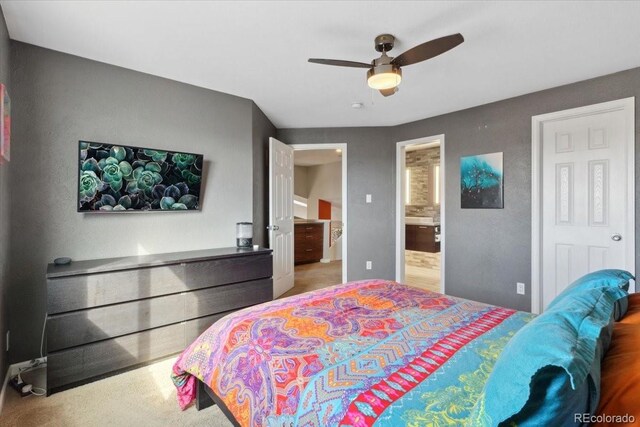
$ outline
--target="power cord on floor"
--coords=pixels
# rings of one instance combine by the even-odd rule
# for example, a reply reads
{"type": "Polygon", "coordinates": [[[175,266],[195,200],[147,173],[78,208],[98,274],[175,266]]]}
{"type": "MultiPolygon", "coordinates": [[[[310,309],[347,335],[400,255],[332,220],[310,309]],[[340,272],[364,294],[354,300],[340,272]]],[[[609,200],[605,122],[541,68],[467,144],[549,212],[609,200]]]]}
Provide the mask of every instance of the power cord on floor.
{"type": "Polygon", "coordinates": [[[20,393],[22,397],[28,396],[30,394],[37,396],[46,396],[46,390],[42,388],[35,387],[31,384],[24,382],[21,376],[24,373],[32,371],[46,366],[48,364],[46,362],[42,362],[41,359],[36,359],[32,361],[30,366],[19,368],[18,374],[13,377],[10,382],[12,386],[16,391],[20,393]]]}
{"type": "Polygon", "coordinates": [[[41,388],[36,387],[32,387],[31,391],[31,395],[32,394],[36,396],[45,396],[46,394],[46,390],[41,388]]]}
{"type": "Polygon", "coordinates": [[[41,337],[40,354],[40,358],[32,360],[29,366],[19,368],[18,373],[10,379],[10,385],[23,397],[30,395],[41,396],[45,396],[47,392],[44,388],[35,387],[31,384],[25,383],[22,379],[22,374],[36,369],[47,366],[44,354],[44,343],[46,328],[47,314],[45,313],[41,337]]]}

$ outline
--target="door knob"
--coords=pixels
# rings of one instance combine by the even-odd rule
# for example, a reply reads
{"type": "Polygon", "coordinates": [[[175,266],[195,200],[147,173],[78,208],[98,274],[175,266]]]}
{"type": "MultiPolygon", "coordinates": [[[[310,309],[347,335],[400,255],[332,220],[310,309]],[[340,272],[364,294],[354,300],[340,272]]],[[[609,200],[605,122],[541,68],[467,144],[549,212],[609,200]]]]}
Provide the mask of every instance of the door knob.
{"type": "Polygon", "coordinates": [[[271,225],[273,226],[266,226],[267,230],[272,231],[274,231],[279,230],[279,226],[275,225],[271,225]]]}
{"type": "Polygon", "coordinates": [[[618,241],[622,240],[622,236],[621,235],[616,233],[611,236],[611,239],[614,241],[618,241]]]}

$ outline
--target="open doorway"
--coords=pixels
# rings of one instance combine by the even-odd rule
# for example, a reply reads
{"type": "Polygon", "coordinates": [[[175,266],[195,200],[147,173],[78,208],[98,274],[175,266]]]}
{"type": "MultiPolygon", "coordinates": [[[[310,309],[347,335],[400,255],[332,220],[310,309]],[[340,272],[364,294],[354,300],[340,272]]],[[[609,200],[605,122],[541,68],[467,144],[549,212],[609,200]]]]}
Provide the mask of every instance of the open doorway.
{"type": "Polygon", "coordinates": [[[397,214],[396,233],[396,281],[437,292],[444,293],[444,181],[444,135],[435,136],[397,143],[396,208],[397,214]]]}
{"type": "Polygon", "coordinates": [[[285,297],[346,282],[346,144],[315,144],[311,145],[294,145],[294,176],[293,181],[294,197],[294,287],[282,296],[285,297]]]}

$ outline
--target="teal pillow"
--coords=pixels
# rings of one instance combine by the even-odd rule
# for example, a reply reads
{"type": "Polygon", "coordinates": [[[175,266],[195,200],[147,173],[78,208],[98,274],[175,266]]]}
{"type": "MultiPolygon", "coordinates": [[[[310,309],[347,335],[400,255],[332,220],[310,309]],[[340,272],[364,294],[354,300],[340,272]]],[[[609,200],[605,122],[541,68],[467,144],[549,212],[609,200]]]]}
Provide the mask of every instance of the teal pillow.
{"type": "Polygon", "coordinates": [[[558,295],[554,299],[547,308],[548,310],[565,298],[575,293],[586,289],[590,289],[606,287],[617,287],[628,291],[629,287],[629,280],[635,279],[633,275],[625,270],[611,269],[606,269],[587,274],[581,277],[572,283],[558,295]]]}
{"type": "Polygon", "coordinates": [[[619,287],[602,287],[582,290],[564,298],[517,332],[505,347],[488,379],[473,415],[478,425],[497,425],[504,422],[514,422],[519,426],[560,425],[574,425],[574,413],[592,413],[596,410],[599,397],[599,380],[600,361],[603,351],[603,336],[607,333],[615,301],[627,293],[619,287]]]}

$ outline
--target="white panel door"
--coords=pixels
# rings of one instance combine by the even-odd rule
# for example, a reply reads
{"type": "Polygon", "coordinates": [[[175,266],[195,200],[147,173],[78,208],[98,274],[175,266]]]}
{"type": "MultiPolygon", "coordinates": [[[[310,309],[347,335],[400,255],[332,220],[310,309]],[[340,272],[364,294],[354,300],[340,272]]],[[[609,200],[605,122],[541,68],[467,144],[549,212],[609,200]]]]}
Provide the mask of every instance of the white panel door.
{"type": "Polygon", "coordinates": [[[543,122],[541,130],[542,142],[542,238],[541,250],[542,272],[542,309],[546,308],[553,298],[573,281],[586,273],[605,268],[629,269],[633,264],[633,236],[629,235],[629,204],[633,204],[633,198],[629,199],[629,184],[628,156],[633,156],[633,149],[629,150],[627,115],[623,109],[595,113],[588,113],[543,122]]]}
{"type": "Polygon", "coordinates": [[[273,275],[274,299],[278,297],[293,287],[294,283],[294,256],[293,247],[294,243],[293,226],[293,148],[273,138],[270,138],[269,151],[270,176],[269,183],[269,237],[270,247],[273,251],[273,275]]]}

